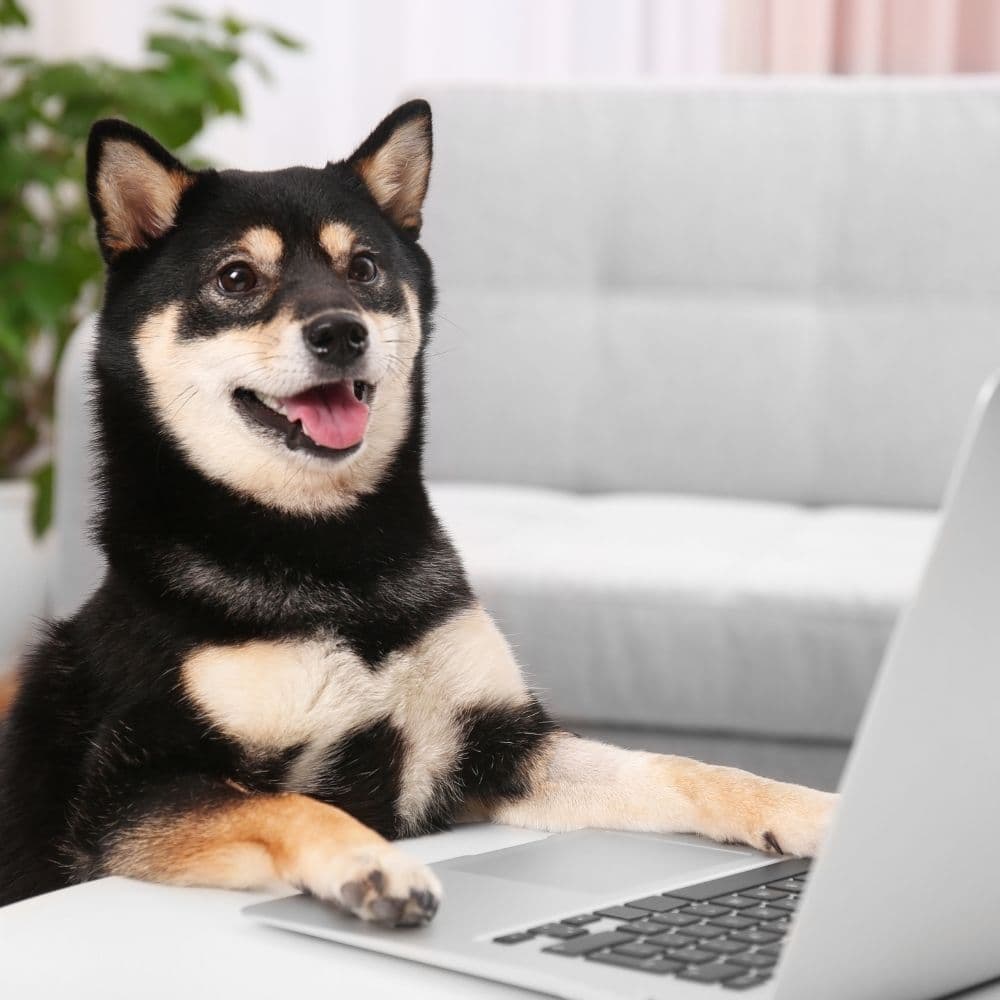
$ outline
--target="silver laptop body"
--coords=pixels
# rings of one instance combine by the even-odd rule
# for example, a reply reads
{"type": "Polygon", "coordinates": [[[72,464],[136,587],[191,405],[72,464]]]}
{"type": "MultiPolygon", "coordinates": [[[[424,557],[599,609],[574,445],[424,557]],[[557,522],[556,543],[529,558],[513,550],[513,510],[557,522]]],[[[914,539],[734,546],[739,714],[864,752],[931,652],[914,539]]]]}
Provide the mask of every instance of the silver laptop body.
{"type": "MultiPolygon", "coordinates": [[[[936,542],[917,593],[895,630],[845,772],[842,802],[823,854],[813,867],[774,976],[747,993],[782,1000],[926,1000],[1000,977],[1000,868],[995,861],[1000,814],[1000,378],[984,387],[953,473],[936,542]]],[[[574,1000],[708,998],[728,989],[544,952],[554,941],[537,938],[517,946],[496,944],[495,937],[654,893],[663,893],[774,862],[760,854],[689,838],[582,830],[487,854],[449,860],[433,866],[444,884],[446,902],[432,924],[417,930],[384,930],[340,915],[314,899],[299,895],[246,908],[249,916],[281,927],[574,1000]]],[[[589,932],[615,927],[610,919],[589,932]]]]}

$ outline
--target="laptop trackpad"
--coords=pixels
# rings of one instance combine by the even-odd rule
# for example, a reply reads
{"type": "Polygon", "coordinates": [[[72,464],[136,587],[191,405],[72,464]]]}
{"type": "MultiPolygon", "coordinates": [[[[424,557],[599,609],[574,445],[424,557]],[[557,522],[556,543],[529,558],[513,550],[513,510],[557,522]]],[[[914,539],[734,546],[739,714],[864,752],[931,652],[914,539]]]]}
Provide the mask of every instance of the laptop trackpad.
{"type": "Polygon", "coordinates": [[[654,836],[595,830],[587,830],[565,834],[558,834],[546,839],[493,852],[454,859],[435,866],[517,882],[595,893],[622,891],[623,895],[631,888],[653,883],[667,885],[672,881],[679,886],[699,881],[746,866],[747,852],[718,847],[680,842],[654,836]]]}

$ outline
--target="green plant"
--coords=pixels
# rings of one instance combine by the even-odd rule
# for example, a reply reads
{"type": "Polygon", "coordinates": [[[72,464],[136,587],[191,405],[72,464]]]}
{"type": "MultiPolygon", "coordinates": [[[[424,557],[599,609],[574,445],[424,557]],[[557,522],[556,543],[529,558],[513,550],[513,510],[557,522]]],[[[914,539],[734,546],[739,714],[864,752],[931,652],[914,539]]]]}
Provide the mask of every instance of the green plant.
{"type": "MultiPolygon", "coordinates": [[[[164,29],[146,36],[144,64],[129,67],[98,58],[74,62],[51,62],[23,55],[0,58],[0,254],[0,477],[32,475],[36,483],[35,528],[41,534],[51,517],[51,432],[55,371],[67,339],[81,318],[97,306],[101,268],[83,183],[86,137],[94,119],[121,116],[155,135],[170,148],[183,151],[213,117],[243,114],[236,72],[240,64],[249,64],[266,78],[266,67],[251,47],[255,38],[292,50],[300,44],[275,29],[225,16],[214,20],[184,8],[166,8],[164,29]]],[[[11,31],[29,23],[19,0],[0,0],[0,30],[11,31]]]]}

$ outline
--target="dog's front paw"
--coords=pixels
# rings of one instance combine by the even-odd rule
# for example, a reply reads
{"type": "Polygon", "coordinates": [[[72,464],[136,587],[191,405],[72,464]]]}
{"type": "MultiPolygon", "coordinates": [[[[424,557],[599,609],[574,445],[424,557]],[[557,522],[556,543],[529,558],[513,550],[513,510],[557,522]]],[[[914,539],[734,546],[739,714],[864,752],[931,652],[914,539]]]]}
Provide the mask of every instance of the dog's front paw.
{"type": "Polygon", "coordinates": [[[780,785],[775,795],[772,807],[764,818],[754,845],[767,852],[805,857],[812,857],[816,855],[829,827],[834,809],[839,799],[838,795],[795,785],[780,785]]]}
{"type": "Polygon", "coordinates": [[[303,887],[315,895],[332,902],[362,919],[388,926],[414,926],[428,922],[437,911],[442,894],[440,882],[430,869],[389,844],[346,849],[329,859],[322,872],[309,879],[303,887]]]}

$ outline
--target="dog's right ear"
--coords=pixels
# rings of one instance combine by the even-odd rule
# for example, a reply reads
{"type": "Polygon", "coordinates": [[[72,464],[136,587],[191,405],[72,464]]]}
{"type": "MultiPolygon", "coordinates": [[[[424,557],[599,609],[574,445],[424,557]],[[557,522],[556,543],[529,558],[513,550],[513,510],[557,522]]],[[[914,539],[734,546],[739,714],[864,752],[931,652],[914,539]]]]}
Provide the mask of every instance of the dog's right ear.
{"type": "Polygon", "coordinates": [[[174,227],[181,197],[198,177],[145,132],[122,120],[105,118],[92,125],[87,147],[87,186],[91,209],[97,224],[97,234],[103,256],[107,262],[122,252],[147,247],[174,227]]]}

